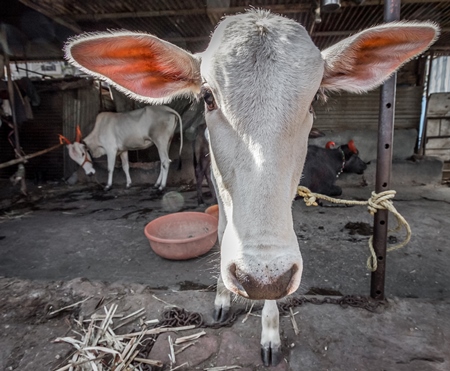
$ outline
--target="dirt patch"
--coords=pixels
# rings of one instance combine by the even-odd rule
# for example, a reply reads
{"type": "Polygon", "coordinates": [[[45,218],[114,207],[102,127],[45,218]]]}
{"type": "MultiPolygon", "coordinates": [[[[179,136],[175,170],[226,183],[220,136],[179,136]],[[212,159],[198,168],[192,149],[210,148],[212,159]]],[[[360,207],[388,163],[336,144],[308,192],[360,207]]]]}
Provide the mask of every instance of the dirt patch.
{"type": "Polygon", "coordinates": [[[362,222],[348,222],[345,226],[344,228],[349,230],[349,234],[352,235],[359,234],[357,235],[367,236],[371,236],[373,233],[373,228],[370,224],[362,222]]]}

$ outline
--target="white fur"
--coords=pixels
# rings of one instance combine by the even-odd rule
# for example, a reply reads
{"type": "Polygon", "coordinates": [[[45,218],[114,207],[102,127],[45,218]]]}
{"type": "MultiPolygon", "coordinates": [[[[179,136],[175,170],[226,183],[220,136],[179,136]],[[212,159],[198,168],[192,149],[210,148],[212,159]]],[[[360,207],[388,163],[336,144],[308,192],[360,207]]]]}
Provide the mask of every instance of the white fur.
{"type": "MultiPolygon", "coordinates": [[[[120,89],[132,91],[133,96],[151,102],[160,102],[188,93],[196,97],[202,84],[213,93],[215,103],[206,108],[206,118],[209,134],[211,161],[219,205],[219,242],[221,246],[221,273],[215,305],[216,312],[227,311],[230,303],[230,297],[222,287],[250,299],[266,299],[263,315],[262,343],[264,364],[280,360],[277,311],[274,299],[293,293],[300,285],[303,263],[293,225],[291,206],[301,174],[306,154],[308,137],[313,121],[310,105],[316,93],[326,90],[341,90],[361,92],[377,87],[405,62],[427,49],[437,37],[438,28],[432,23],[400,23],[383,26],[362,32],[321,53],[313,43],[304,28],[295,21],[258,10],[228,17],[218,25],[205,52],[196,56],[172,47],[150,35],[137,34],[136,38],[149,38],[152,60],[163,61],[162,65],[171,67],[162,74],[175,70],[172,85],[161,79],[161,88],[136,84],[132,81],[124,81],[120,89]],[[377,45],[377,40],[387,40],[387,47],[377,45]]],[[[83,44],[98,45],[99,40],[109,43],[112,51],[115,46],[110,34],[98,34],[79,37],[66,46],[67,57],[73,62],[83,58],[83,44]],[[71,45],[78,45],[76,55],[71,53],[71,45]]],[[[97,75],[104,65],[87,61],[82,70],[97,75]]],[[[119,59],[113,62],[121,67],[128,62],[119,59]]],[[[101,77],[114,84],[114,75],[101,77]]],[[[152,70],[147,77],[149,82],[154,77],[152,70]]]]}

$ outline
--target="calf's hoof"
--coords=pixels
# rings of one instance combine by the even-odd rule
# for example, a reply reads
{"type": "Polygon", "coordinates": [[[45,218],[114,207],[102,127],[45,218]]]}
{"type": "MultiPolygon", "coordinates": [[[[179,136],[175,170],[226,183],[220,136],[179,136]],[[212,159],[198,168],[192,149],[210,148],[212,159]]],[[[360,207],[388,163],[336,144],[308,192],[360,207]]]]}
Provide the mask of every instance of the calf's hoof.
{"type": "Polygon", "coordinates": [[[215,306],[213,317],[214,321],[218,323],[222,323],[226,321],[229,317],[230,307],[215,306]]]}
{"type": "Polygon", "coordinates": [[[281,346],[273,346],[269,344],[269,345],[265,346],[261,346],[261,356],[264,366],[268,367],[271,366],[275,366],[279,364],[282,359],[281,346]]]}
{"type": "Polygon", "coordinates": [[[109,191],[112,187],[109,185],[108,187],[108,185],[104,187],[104,191],[109,191]]]}

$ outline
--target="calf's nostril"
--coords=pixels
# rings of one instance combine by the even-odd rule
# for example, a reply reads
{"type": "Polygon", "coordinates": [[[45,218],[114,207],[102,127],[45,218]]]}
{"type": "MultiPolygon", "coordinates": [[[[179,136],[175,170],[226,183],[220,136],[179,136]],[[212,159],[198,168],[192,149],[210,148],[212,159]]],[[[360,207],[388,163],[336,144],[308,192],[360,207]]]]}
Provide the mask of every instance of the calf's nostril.
{"type": "Polygon", "coordinates": [[[232,264],[229,269],[230,274],[229,277],[234,290],[231,290],[237,294],[246,298],[249,298],[249,296],[244,288],[241,283],[236,274],[238,272],[239,272],[236,268],[236,264],[232,264]]]}

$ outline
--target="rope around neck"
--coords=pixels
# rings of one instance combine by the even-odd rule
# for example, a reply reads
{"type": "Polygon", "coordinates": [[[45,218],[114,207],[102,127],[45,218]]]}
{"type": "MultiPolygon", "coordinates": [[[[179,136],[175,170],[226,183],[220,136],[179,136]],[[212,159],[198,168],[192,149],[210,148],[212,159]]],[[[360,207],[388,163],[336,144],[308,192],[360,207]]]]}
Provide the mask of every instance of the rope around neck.
{"type": "MultiPolygon", "coordinates": [[[[302,186],[298,186],[298,195],[304,198],[304,201],[307,206],[318,206],[317,199],[321,199],[327,201],[337,204],[356,205],[367,206],[370,214],[373,215],[379,210],[385,209],[391,212],[396,217],[397,225],[394,229],[389,229],[390,232],[399,232],[404,227],[406,231],[406,236],[404,241],[391,247],[387,248],[387,252],[393,251],[403,247],[411,240],[411,230],[408,223],[393,205],[392,199],[395,197],[396,191],[390,190],[379,193],[372,192],[371,197],[366,201],[358,201],[337,199],[324,195],[312,192],[307,188],[302,186]]],[[[373,245],[373,234],[369,239],[368,243],[369,245],[370,255],[367,261],[367,268],[373,272],[377,270],[377,259],[373,245]]]]}

